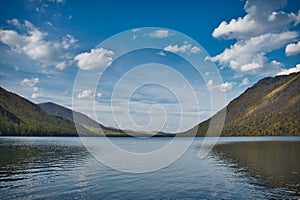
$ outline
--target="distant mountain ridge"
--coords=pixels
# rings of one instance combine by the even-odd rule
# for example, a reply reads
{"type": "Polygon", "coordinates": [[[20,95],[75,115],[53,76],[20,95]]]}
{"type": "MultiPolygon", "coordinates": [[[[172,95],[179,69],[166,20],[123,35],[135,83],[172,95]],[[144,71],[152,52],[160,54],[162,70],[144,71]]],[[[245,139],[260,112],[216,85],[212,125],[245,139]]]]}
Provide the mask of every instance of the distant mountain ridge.
{"type": "MultiPolygon", "coordinates": [[[[247,136],[278,135],[300,135],[300,72],[291,74],[265,78],[259,81],[234,100],[229,103],[226,107],[226,117],[224,126],[222,132],[222,136],[247,136]]],[[[211,119],[210,118],[199,124],[197,131],[197,136],[205,136],[211,119]]],[[[211,117],[216,118],[220,116],[220,112],[211,117]]],[[[188,132],[182,134],[188,136],[188,132]]]]}
{"type": "Polygon", "coordinates": [[[99,134],[103,134],[103,130],[106,135],[113,136],[127,136],[124,131],[116,128],[106,127],[103,125],[92,119],[86,115],[81,113],[62,106],[54,103],[52,102],[45,102],[47,103],[42,103],[38,104],[39,106],[47,112],[51,114],[61,116],[66,118],[72,121],[74,121],[78,124],[80,124],[91,131],[99,134]]]}
{"type": "Polygon", "coordinates": [[[51,114],[61,116],[66,118],[72,121],[74,121],[74,114],[76,119],[80,124],[82,124],[87,125],[93,127],[97,127],[100,125],[96,121],[83,114],[72,110],[57,104],[50,102],[45,102],[47,103],[42,103],[38,104],[42,109],[51,114]]]}
{"type": "Polygon", "coordinates": [[[128,133],[133,136],[142,136],[140,137],[152,135],[159,136],[174,136],[174,134],[170,134],[162,132],[154,133],[150,133],[142,131],[124,130],[119,129],[112,127],[107,127],[99,123],[87,116],[79,112],[77,112],[52,102],[45,102],[47,103],[42,103],[38,104],[40,107],[44,109],[48,113],[64,117],[77,123],[82,125],[86,128],[96,133],[101,134],[102,130],[106,135],[111,136],[128,136],[128,133]]]}

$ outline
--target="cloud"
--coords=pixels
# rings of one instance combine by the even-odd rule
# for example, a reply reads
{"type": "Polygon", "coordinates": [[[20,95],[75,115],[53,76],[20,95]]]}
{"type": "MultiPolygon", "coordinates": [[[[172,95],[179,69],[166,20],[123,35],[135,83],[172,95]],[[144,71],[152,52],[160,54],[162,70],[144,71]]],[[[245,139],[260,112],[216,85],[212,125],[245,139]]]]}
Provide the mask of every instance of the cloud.
{"type": "Polygon", "coordinates": [[[195,46],[191,48],[190,51],[190,52],[195,54],[200,52],[201,50],[199,47],[195,46]]]}
{"type": "Polygon", "coordinates": [[[10,19],[12,20],[7,20],[7,23],[15,26],[16,27],[20,27],[21,25],[19,21],[20,20],[14,19],[10,19]]]}
{"type": "Polygon", "coordinates": [[[76,56],[75,56],[74,60],[77,61],[77,65],[80,69],[87,70],[97,68],[101,68],[109,66],[112,62],[114,53],[112,52],[114,51],[107,50],[103,48],[99,48],[97,49],[91,49],[91,51],[89,52],[81,53],[76,56]]]}
{"type": "Polygon", "coordinates": [[[169,30],[157,30],[153,32],[149,34],[148,33],[149,37],[154,38],[165,38],[170,36],[171,34],[169,30]]]}
{"type": "Polygon", "coordinates": [[[213,80],[208,80],[207,85],[207,87],[211,87],[213,84],[213,80]]]}
{"type": "Polygon", "coordinates": [[[135,28],[131,30],[133,31],[131,32],[135,33],[139,31],[141,29],[135,28]]]}
{"type": "Polygon", "coordinates": [[[227,48],[220,54],[210,58],[209,59],[215,62],[217,62],[223,66],[228,66],[232,69],[238,73],[247,73],[251,74],[264,73],[270,72],[278,70],[283,65],[279,62],[274,60],[269,62],[266,54],[282,47],[286,44],[296,39],[299,35],[297,32],[288,31],[280,33],[269,33],[255,37],[252,37],[247,40],[240,40],[233,45],[230,46],[230,48],[227,48]]]}
{"type": "Polygon", "coordinates": [[[217,28],[214,29],[212,36],[216,38],[231,39],[237,39],[236,43],[227,48],[221,53],[210,58],[206,58],[218,63],[223,67],[228,67],[235,71],[239,77],[245,74],[262,75],[273,75],[279,72],[284,65],[276,60],[270,60],[268,57],[269,53],[286,46],[286,55],[293,55],[298,53],[298,44],[286,45],[297,40],[299,36],[299,32],[295,31],[300,23],[300,11],[288,13],[282,10],[287,4],[287,0],[247,0],[244,6],[244,10],[246,11],[246,15],[229,21],[230,22],[222,21],[217,28]]]}
{"type": "Polygon", "coordinates": [[[39,90],[39,87],[33,87],[33,91],[36,92],[39,90]]]}
{"type": "Polygon", "coordinates": [[[20,68],[19,66],[14,66],[15,71],[17,72],[21,69],[20,68]]]}
{"type": "Polygon", "coordinates": [[[44,66],[54,66],[59,69],[63,69],[70,65],[70,60],[72,56],[69,51],[70,47],[78,41],[72,35],[68,34],[64,37],[62,39],[60,42],[47,40],[47,33],[41,31],[28,21],[26,19],[22,25],[17,19],[13,19],[8,21],[8,23],[13,24],[17,28],[21,30],[25,30],[25,34],[21,34],[14,30],[6,30],[0,29],[0,41],[5,44],[9,46],[12,50],[18,53],[27,55],[30,58],[35,61],[37,61],[44,66]]]}
{"type": "Polygon", "coordinates": [[[240,17],[236,19],[232,19],[229,23],[225,21],[221,22],[219,26],[213,30],[212,36],[216,38],[223,37],[229,39],[234,39],[232,38],[240,39],[244,39],[250,37],[254,37],[263,34],[271,32],[279,32],[292,26],[298,25],[300,21],[300,11],[297,13],[286,13],[278,10],[286,6],[286,0],[279,0],[275,1],[271,0],[247,0],[244,8],[247,13],[244,17],[240,17]]]}
{"type": "Polygon", "coordinates": [[[185,41],[183,45],[180,46],[176,44],[177,45],[169,45],[163,49],[166,51],[167,51],[175,53],[185,53],[189,54],[193,53],[196,54],[200,52],[201,50],[200,48],[196,46],[192,46],[192,45],[185,41]]]}
{"type": "Polygon", "coordinates": [[[293,73],[295,73],[300,71],[300,64],[297,64],[295,67],[287,69],[282,69],[281,72],[277,73],[277,75],[287,75],[293,73]]]}
{"type": "Polygon", "coordinates": [[[233,88],[234,84],[234,82],[226,82],[218,85],[214,85],[213,82],[214,81],[210,79],[209,81],[208,79],[206,86],[210,89],[216,89],[220,91],[221,92],[225,92],[229,91],[233,88]]]}
{"type": "Polygon", "coordinates": [[[34,87],[39,81],[39,78],[35,78],[27,79],[29,78],[24,78],[21,82],[22,85],[30,87],[34,87]]]}
{"type": "Polygon", "coordinates": [[[65,3],[65,0],[48,0],[49,2],[58,3],[65,3]]]}
{"type": "Polygon", "coordinates": [[[164,51],[160,51],[156,54],[162,56],[166,56],[166,53],[164,51]]]}
{"type": "Polygon", "coordinates": [[[232,82],[226,82],[224,83],[223,83],[219,85],[217,85],[217,89],[221,92],[225,92],[230,91],[233,87],[234,83],[232,82]]]}
{"type": "Polygon", "coordinates": [[[33,93],[31,96],[32,99],[34,99],[42,97],[43,95],[39,93],[33,93]]]}
{"type": "Polygon", "coordinates": [[[297,43],[292,43],[287,45],[285,49],[285,52],[287,56],[290,56],[295,55],[300,53],[300,41],[297,43]]]}
{"type": "Polygon", "coordinates": [[[92,95],[92,91],[87,89],[85,90],[84,90],[80,93],[78,93],[77,98],[80,99],[90,97],[92,95]]]}
{"type": "Polygon", "coordinates": [[[248,78],[244,78],[239,86],[244,86],[249,84],[249,79],[248,78]]]}
{"type": "Polygon", "coordinates": [[[77,42],[77,39],[73,36],[71,34],[67,34],[64,38],[63,36],[62,42],[61,44],[64,49],[70,49],[71,46],[77,42]]]}
{"type": "Polygon", "coordinates": [[[134,40],[139,36],[135,34],[133,35],[132,35],[131,39],[134,40]]]}

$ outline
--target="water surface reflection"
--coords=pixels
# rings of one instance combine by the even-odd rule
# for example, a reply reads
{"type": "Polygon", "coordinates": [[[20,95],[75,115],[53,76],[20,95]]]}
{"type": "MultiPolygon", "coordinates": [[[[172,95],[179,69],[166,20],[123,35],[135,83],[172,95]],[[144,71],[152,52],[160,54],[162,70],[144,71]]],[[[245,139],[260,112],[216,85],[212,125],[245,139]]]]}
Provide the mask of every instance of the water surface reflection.
{"type": "Polygon", "coordinates": [[[230,166],[239,176],[246,176],[250,183],[272,189],[278,190],[279,194],[285,195],[300,196],[300,159],[299,155],[300,151],[300,141],[256,141],[254,142],[232,142],[220,144],[214,147],[212,154],[217,157],[222,165],[230,166]]]}
{"type": "MultiPolygon", "coordinates": [[[[0,199],[112,199],[252,199],[272,199],[299,198],[299,167],[300,138],[292,137],[258,137],[220,138],[221,143],[215,146],[210,155],[204,159],[199,159],[199,150],[204,138],[196,138],[193,144],[180,159],[167,167],[151,173],[133,174],[125,173],[113,170],[99,163],[84,147],[79,138],[55,137],[42,138],[28,137],[0,137],[0,199]]],[[[133,151],[138,149],[147,150],[165,145],[169,140],[168,138],[149,138],[149,140],[138,140],[130,138],[121,138],[115,137],[110,139],[116,144],[133,151]]],[[[109,156],[115,156],[113,151],[109,149],[103,149],[98,153],[103,153],[109,156]]],[[[97,138],[101,144],[103,138],[97,138]]],[[[93,142],[96,138],[90,138],[93,142]]]]}

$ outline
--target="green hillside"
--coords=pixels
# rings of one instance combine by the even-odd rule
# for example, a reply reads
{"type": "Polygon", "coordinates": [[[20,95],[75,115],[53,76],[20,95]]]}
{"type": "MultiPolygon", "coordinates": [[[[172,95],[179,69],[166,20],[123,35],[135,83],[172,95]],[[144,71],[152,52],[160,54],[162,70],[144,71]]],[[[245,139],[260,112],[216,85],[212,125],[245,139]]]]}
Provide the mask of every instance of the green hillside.
{"type": "Polygon", "coordinates": [[[13,93],[9,92],[4,89],[0,87],[0,135],[30,136],[73,136],[77,134],[75,127],[74,122],[60,116],[52,115],[46,112],[39,106],[13,93]]]}
{"type": "MultiPolygon", "coordinates": [[[[251,87],[247,89],[244,93],[232,101],[226,108],[226,118],[222,133],[223,136],[249,136],[272,135],[300,135],[300,73],[293,73],[295,74],[265,78],[261,80],[251,87]]],[[[197,136],[205,136],[210,120],[209,119],[199,124],[197,136]]],[[[218,113],[212,117],[218,117],[218,113]]]]}

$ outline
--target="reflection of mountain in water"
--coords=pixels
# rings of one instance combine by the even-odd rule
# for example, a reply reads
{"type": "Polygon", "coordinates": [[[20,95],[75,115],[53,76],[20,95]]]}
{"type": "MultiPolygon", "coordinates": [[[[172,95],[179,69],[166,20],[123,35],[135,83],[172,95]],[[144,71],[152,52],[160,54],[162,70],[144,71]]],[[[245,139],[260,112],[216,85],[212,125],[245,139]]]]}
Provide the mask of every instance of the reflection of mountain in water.
{"type": "Polygon", "coordinates": [[[291,191],[289,195],[300,196],[300,159],[299,155],[300,149],[300,142],[264,141],[259,142],[242,142],[221,144],[214,147],[213,154],[220,158],[222,163],[225,161],[225,165],[230,165],[237,172],[243,176],[248,176],[249,180],[253,180],[252,184],[275,189],[286,191],[291,191]]]}

